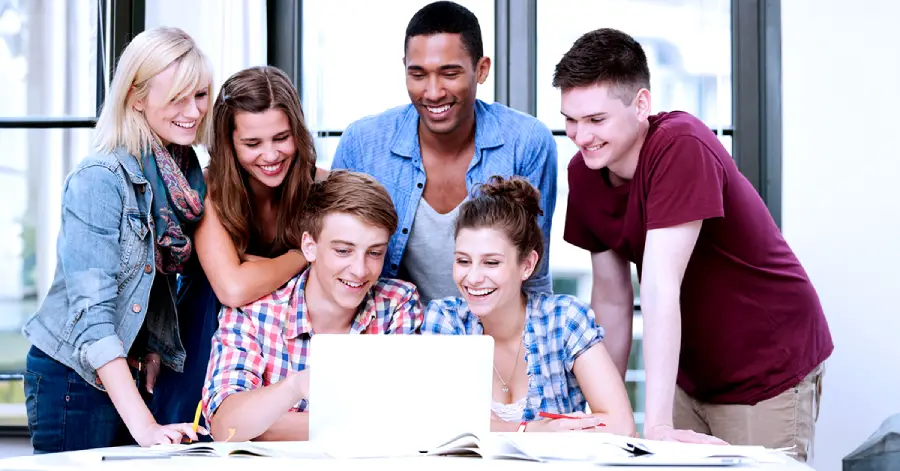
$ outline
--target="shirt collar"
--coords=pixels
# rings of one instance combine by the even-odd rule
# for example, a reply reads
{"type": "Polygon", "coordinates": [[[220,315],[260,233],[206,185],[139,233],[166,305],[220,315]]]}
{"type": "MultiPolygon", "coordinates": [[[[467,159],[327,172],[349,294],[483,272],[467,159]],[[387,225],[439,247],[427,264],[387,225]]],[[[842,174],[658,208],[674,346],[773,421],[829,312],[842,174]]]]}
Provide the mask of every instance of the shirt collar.
{"type": "MultiPolygon", "coordinates": [[[[483,101],[476,99],[475,110],[475,146],[476,150],[502,146],[504,142],[501,131],[499,121],[483,101]]],[[[411,158],[419,146],[418,133],[418,112],[415,106],[410,103],[391,144],[391,152],[404,157],[411,158]]]]}
{"type": "MultiPolygon", "coordinates": [[[[289,302],[290,312],[296,312],[296,317],[288,321],[283,330],[285,339],[293,339],[303,335],[313,335],[313,329],[309,318],[305,296],[305,289],[311,270],[308,266],[300,276],[293,290],[286,290],[286,295],[290,296],[290,300],[282,300],[289,302]]],[[[355,317],[351,324],[350,333],[362,333],[368,328],[377,315],[377,311],[374,296],[374,288],[370,288],[366,294],[358,309],[355,317]]]]}

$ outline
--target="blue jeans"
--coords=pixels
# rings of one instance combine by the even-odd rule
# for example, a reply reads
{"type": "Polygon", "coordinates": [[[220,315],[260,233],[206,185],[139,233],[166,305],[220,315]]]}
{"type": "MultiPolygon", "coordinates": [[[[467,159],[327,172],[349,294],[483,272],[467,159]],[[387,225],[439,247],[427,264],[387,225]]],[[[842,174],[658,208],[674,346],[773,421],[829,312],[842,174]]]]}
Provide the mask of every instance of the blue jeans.
{"type": "MultiPolygon", "coordinates": [[[[26,370],[24,374],[24,387],[29,431],[35,454],[50,453],[135,444],[132,438],[106,392],[97,389],[87,382],[72,369],[55,360],[33,345],[26,356],[26,370]]],[[[140,375],[132,368],[136,383],[140,383],[140,375]]]]}
{"type": "MultiPolygon", "coordinates": [[[[159,424],[193,422],[197,406],[201,398],[212,347],[212,339],[218,327],[218,313],[220,305],[207,279],[198,268],[190,273],[179,277],[177,302],[179,320],[179,328],[186,354],[183,372],[179,373],[167,368],[162,368],[155,384],[151,410],[159,424]]],[[[208,436],[199,435],[200,441],[212,441],[208,436]]],[[[202,415],[200,425],[208,428],[202,415]]]]}

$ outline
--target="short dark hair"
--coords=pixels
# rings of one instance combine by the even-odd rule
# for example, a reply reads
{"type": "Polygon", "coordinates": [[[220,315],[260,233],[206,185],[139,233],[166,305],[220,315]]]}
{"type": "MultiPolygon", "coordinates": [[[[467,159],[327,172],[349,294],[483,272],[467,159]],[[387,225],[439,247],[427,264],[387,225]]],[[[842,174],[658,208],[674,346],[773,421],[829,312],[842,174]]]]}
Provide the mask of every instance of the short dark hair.
{"type": "Polygon", "coordinates": [[[617,98],[630,103],[641,88],[650,89],[650,74],[644,50],[636,40],[624,32],[609,28],[602,28],[587,33],[578,38],[555,67],[552,85],[564,91],[573,88],[607,83],[617,98]]]}
{"type": "Polygon", "coordinates": [[[408,46],[408,42],[411,37],[423,35],[428,36],[444,33],[459,34],[463,45],[475,63],[483,57],[483,44],[480,25],[476,16],[468,9],[452,1],[437,1],[427,5],[419,10],[411,19],[406,30],[404,42],[404,55],[408,46]]]}

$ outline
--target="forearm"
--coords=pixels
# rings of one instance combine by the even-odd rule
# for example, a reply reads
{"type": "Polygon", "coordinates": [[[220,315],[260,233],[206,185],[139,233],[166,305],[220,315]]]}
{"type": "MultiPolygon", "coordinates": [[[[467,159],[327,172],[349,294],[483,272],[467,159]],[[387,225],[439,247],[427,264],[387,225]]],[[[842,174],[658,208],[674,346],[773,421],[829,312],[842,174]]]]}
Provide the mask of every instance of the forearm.
{"type": "Polygon", "coordinates": [[[306,412],[286,412],[279,418],[263,433],[255,439],[259,441],[306,441],[309,437],[309,414],[306,412]]]}
{"type": "Polygon", "coordinates": [[[604,328],[605,334],[603,343],[620,376],[624,381],[631,349],[633,325],[633,297],[628,297],[627,301],[623,299],[610,302],[595,294],[592,298],[591,306],[597,318],[597,323],[604,328]]]}
{"type": "Polygon", "coordinates": [[[511,422],[491,417],[491,432],[516,432],[519,426],[519,422],[511,422]]]}
{"type": "Polygon", "coordinates": [[[267,431],[288,411],[304,397],[301,388],[297,382],[299,376],[291,375],[284,380],[275,384],[257,389],[235,393],[225,398],[216,411],[210,422],[212,436],[221,439],[229,437],[231,428],[235,431],[230,441],[246,441],[256,439],[267,431]]]}
{"type": "Polygon", "coordinates": [[[210,281],[219,300],[227,306],[234,307],[244,306],[270,294],[304,269],[308,262],[298,251],[290,251],[280,256],[270,259],[247,261],[239,264],[231,273],[225,272],[219,272],[215,275],[211,275],[210,281]]]}
{"type": "Polygon", "coordinates": [[[673,405],[681,341],[680,303],[677,292],[669,293],[656,293],[646,289],[642,294],[642,310],[644,322],[643,335],[643,347],[646,376],[646,413],[645,428],[665,425],[671,426],[673,422],[673,405]]]}
{"type": "Polygon", "coordinates": [[[125,359],[120,357],[108,363],[97,369],[97,373],[105,388],[113,404],[129,431],[135,430],[156,422],[138,390],[131,372],[125,359]]]}
{"type": "Polygon", "coordinates": [[[601,418],[604,425],[603,427],[598,427],[595,431],[610,433],[625,436],[635,436],[636,432],[636,426],[634,420],[633,412],[629,406],[628,408],[616,411],[600,412],[592,412],[592,416],[601,418]]]}

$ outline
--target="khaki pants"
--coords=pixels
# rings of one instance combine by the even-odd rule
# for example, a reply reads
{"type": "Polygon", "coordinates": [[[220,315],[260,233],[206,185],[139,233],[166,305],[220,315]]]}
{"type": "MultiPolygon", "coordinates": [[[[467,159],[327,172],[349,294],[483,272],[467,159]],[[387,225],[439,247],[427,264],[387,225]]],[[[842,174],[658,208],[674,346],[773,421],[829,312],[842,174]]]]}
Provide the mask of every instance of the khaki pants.
{"type": "Polygon", "coordinates": [[[676,387],[674,406],[674,426],[678,429],[687,429],[715,436],[733,445],[758,445],[773,448],[792,448],[786,452],[799,461],[806,462],[812,455],[812,447],[822,390],[822,379],[825,366],[820,364],[798,384],[777,396],[754,405],[712,404],[699,401],[689,396],[680,388],[676,387]]]}

